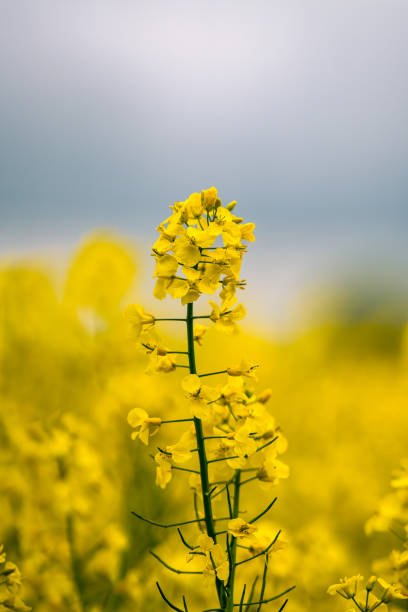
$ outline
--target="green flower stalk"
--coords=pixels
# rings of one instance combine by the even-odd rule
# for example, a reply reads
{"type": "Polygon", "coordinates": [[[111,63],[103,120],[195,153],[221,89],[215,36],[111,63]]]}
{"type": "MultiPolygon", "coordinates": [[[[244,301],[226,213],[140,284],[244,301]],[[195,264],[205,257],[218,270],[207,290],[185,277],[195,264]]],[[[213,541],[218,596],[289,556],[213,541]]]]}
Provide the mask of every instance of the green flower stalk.
{"type": "MultiPolygon", "coordinates": [[[[244,289],[246,282],[240,278],[242,260],[247,248],[245,243],[254,241],[254,225],[233,214],[236,201],[222,207],[216,188],[212,187],[171,206],[172,214],[157,229],[160,235],[153,246],[156,283],[153,296],[161,300],[169,295],[186,307],[185,315],[175,318],[157,318],[139,305],[129,305],[125,312],[133,336],[149,357],[148,372],[170,373],[179,368],[189,371],[180,383],[190,408],[190,414],[178,419],[166,419],[149,415],[143,407],[135,407],[128,413],[128,421],[133,429],[131,436],[147,445],[151,439],[163,426],[178,423],[186,423],[186,429],[177,442],[160,448],[154,457],[156,465],[156,484],[164,489],[177,471],[189,473],[189,486],[194,492],[195,519],[162,524],[133,512],[140,519],[163,528],[179,528],[179,535],[197,569],[189,571],[175,568],[152,551],[153,556],[168,569],[179,574],[196,574],[213,584],[217,604],[210,610],[230,612],[235,608],[242,610],[251,604],[256,605],[258,611],[267,603],[281,598],[294,587],[271,597],[265,594],[269,554],[278,546],[279,531],[268,543],[259,537],[256,522],[273,507],[276,497],[260,512],[248,521],[241,517],[240,503],[245,483],[257,481],[260,487],[267,490],[289,475],[289,468],[277,458],[286,448],[286,441],[266,406],[271,393],[268,389],[257,395],[254,388],[256,366],[245,359],[218,371],[199,373],[196,363],[195,344],[201,345],[208,328],[199,321],[208,321],[223,333],[235,333],[246,313],[243,304],[237,304],[236,291],[244,289]],[[264,556],[264,570],[259,593],[255,581],[246,599],[246,585],[242,593],[236,593],[236,578],[240,565],[264,556]],[[184,322],[186,326],[186,351],[173,351],[164,346],[157,332],[157,326],[162,321],[184,322]],[[219,292],[220,303],[209,300],[210,312],[205,315],[194,315],[194,304],[204,293],[211,296],[219,292]],[[185,525],[196,525],[199,535],[193,545],[188,543],[180,529],[185,525]],[[218,374],[226,377],[222,385],[205,384],[218,374]],[[213,511],[214,503],[222,500],[224,509],[220,516],[213,511]]],[[[170,601],[158,583],[159,593],[170,608],[184,612],[188,611],[188,603],[183,595],[181,608],[170,601]]]]}

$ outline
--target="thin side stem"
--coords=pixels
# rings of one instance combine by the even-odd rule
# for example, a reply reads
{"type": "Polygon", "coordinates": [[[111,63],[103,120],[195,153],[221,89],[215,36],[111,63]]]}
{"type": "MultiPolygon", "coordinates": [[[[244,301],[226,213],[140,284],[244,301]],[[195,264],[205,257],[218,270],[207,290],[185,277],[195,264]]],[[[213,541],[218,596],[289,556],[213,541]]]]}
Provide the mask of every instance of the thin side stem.
{"type": "Polygon", "coordinates": [[[260,612],[263,602],[265,589],[266,587],[266,580],[268,568],[268,557],[265,557],[264,568],[262,579],[262,584],[261,588],[259,606],[258,604],[257,612],[260,612]]]}
{"type": "Polygon", "coordinates": [[[188,422],[192,422],[193,420],[193,418],[184,418],[186,419],[181,419],[163,420],[161,421],[161,425],[164,424],[175,423],[188,422]]]}
{"type": "Polygon", "coordinates": [[[185,611],[171,603],[167,598],[161,588],[158,582],[156,582],[156,585],[158,589],[161,596],[166,603],[169,607],[177,612],[185,612],[185,611]]]}
{"type": "Polygon", "coordinates": [[[227,370],[223,370],[221,371],[212,372],[208,373],[200,374],[198,375],[200,378],[203,377],[211,376],[221,374],[227,373],[227,370]]]}
{"type": "Polygon", "coordinates": [[[187,319],[183,318],[155,318],[155,322],[166,321],[184,321],[187,319]]]}
{"type": "Polygon", "coordinates": [[[202,571],[189,571],[179,570],[171,566],[162,559],[157,554],[150,550],[150,554],[165,567],[171,571],[175,573],[180,575],[183,574],[198,574],[202,575],[202,571]]]}
{"type": "Polygon", "coordinates": [[[173,523],[169,524],[164,524],[153,521],[144,517],[133,511],[131,513],[138,518],[143,521],[154,526],[157,526],[165,529],[174,527],[178,527],[189,524],[198,523],[203,519],[195,519],[182,522],[173,523]]]}
{"type": "Polygon", "coordinates": [[[277,500],[277,497],[275,497],[272,501],[264,510],[248,522],[253,523],[255,522],[270,510],[277,500]]]}

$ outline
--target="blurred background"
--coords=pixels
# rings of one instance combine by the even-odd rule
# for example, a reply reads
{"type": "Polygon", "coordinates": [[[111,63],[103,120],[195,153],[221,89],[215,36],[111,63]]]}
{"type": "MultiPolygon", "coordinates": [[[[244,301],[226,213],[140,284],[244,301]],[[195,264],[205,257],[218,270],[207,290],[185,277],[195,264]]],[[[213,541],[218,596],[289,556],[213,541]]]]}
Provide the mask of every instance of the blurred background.
{"type": "Polygon", "coordinates": [[[237,200],[243,215],[257,223],[257,246],[246,264],[255,296],[262,286],[263,304],[254,299],[255,314],[269,324],[287,322],[294,298],[312,285],[347,283],[351,275],[363,282],[384,283],[406,293],[407,223],[408,94],[407,3],[403,0],[325,0],[188,2],[87,0],[81,3],[47,0],[36,2],[3,0],[0,43],[1,80],[0,245],[2,254],[64,254],[94,227],[112,228],[141,244],[149,244],[165,207],[197,190],[215,185],[224,200],[237,200]]]}
{"type": "MultiPolygon", "coordinates": [[[[221,339],[211,332],[199,356],[204,369],[216,354],[221,368],[245,346],[249,357],[260,363],[260,384],[273,390],[270,406],[290,443],[286,457],[292,476],[279,486],[279,506],[269,528],[283,527],[290,546],[274,556],[270,592],[298,583],[291,601],[292,612],[345,609],[326,595],[326,587],[344,574],[372,572],[373,562],[398,545],[387,533],[368,539],[363,528],[389,490],[390,474],[406,452],[407,414],[408,196],[408,4],[403,0],[327,0],[182,2],[2,0],[0,27],[0,457],[2,513],[0,540],[23,571],[26,600],[39,612],[91,612],[160,609],[152,578],[159,572],[147,551],[156,545],[175,556],[176,539],[139,525],[129,514],[134,507],[159,519],[165,510],[178,517],[185,505],[185,481],[173,482],[165,493],[154,488],[154,470],[147,451],[130,440],[126,414],[136,404],[167,415],[169,399],[179,393],[179,372],[166,379],[145,376],[146,361],[125,335],[121,314],[126,302],[144,302],[158,313],[177,308],[168,301],[153,304],[150,249],[158,223],[167,216],[168,205],[215,184],[224,203],[238,200],[237,214],[256,223],[256,243],[249,246],[243,269],[249,285],[242,297],[248,311],[242,338],[221,339]]],[[[178,598],[183,581],[159,570],[171,594],[178,598]]],[[[208,605],[208,595],[190,586],[198,610],[208,605]]],[[[398,514],[393,498],[383,508],[388,516],[398,514]]],[[[169,341],[179,341],[168,329],[169,341]]]]}

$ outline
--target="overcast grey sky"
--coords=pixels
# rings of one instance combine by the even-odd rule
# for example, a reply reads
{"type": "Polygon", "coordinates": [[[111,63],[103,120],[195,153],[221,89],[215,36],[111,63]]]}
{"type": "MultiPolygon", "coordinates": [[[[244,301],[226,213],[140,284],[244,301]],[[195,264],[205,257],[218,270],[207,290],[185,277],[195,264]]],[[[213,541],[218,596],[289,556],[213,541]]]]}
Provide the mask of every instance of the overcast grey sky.
{"type": "Polygon", "coordinates": [[[277,293],[293,290],[303,279],[312,280],[342,267],[365,266],[376,254],[386,272],[397,273],[407,260],[408,192],[408,2],[404,0],[284,0],[218,1],[42,0],[0,0],[1,15],[0,26],[0,167],[1,253],[75,244],[90,229],[110,226],[136,239],[150,240],[155,226],[166,214],[168,204],[204,187],[216,185],[226,200],[238,199],[241,214],[258,223],[258,242],[247,273],[255,273],[266,264],[277,293]]]}

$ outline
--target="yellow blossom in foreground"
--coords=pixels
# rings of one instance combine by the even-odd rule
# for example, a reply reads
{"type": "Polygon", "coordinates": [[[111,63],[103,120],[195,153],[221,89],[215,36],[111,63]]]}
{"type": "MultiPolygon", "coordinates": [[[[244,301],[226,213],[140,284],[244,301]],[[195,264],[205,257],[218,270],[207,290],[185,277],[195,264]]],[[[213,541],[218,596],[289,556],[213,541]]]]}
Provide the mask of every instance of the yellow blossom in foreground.
{"type": "Polygon", "coordinates": [[[209,303],[212,307],[212,311],[209,318],[223,331],[227,333],[232,333],[237,330],[236,322],[241,320],[246,316],[246,311],[243,305],[239,303],[234,309],[229,302],[223,303],[221,307],[211,300],[209,303]]]}
{"type": "Polygon", "coordinates": [[[151,436],[158,432],[161,424],[161,419],[158,417],[150,417],[146,411],[140,408],[134,408],[128,413],[127,420],[130,426],[136,429],[136,431],[132,432],[131,437],[134,440],[138,438],[146,445],[148,444],[149,436],[151,436]]]}
{"type": "Polygon", "coordinates": [[[202,384],[199,376],[195,374],[190,374],[185,377],[182,382],[182,389],[186,392],[186,396],[190,401],[192,405],[192,413],[198,417],[205,416],[207,412],[209,403],[217,399],[219,396],[218,390],[207,385],[202,384]]]}

